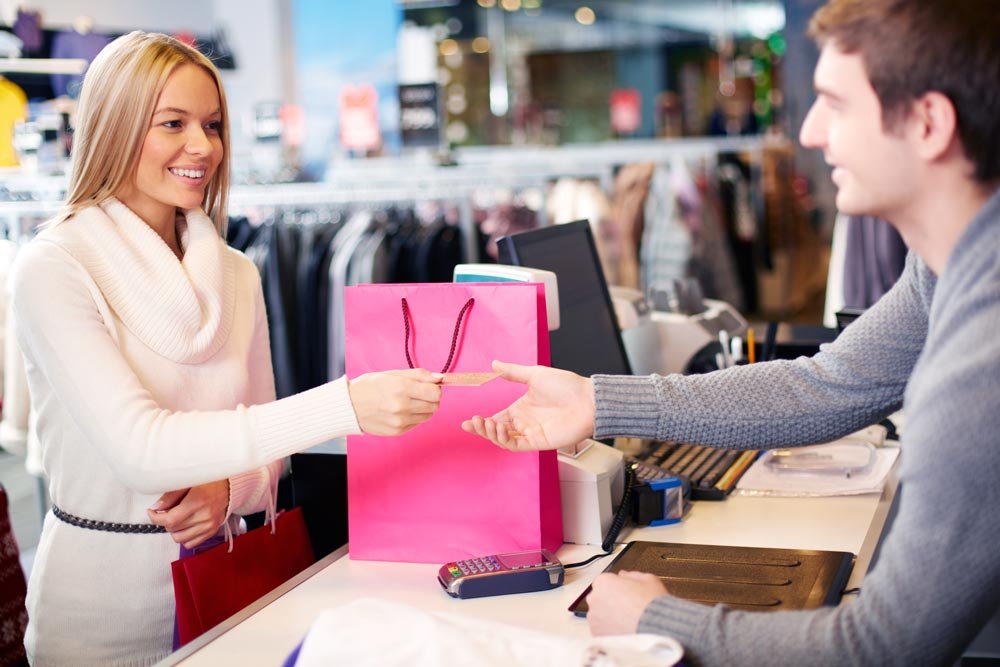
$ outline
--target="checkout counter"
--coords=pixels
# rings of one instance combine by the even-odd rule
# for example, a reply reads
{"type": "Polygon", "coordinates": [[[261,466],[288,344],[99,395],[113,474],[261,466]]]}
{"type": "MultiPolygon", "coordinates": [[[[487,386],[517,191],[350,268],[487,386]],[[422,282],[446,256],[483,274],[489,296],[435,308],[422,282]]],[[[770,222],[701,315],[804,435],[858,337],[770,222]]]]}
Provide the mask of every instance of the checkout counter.
{"type": "MultiPolygon", "coordinates": [[[[581,568],[567,570],[565,585],[548,591],[472,599],[451,599],[436,581],[439,564],[418,564],[351,560],[346,544],[268,595],[158,664],[194,667],[227,664],[281,666],[322,611],[366,597],[387,600],[431,611],[444,611],[571,637],[589,636],[587,621],[566,610],[612,559],[612,555],[581,568]]],[[[625,529],[620,541],[638,540],[685,543],[844,551],[856,554],[855,564],[846,588],[860,586],[881,537],[896,490],[896,475],[891,475],[882,493],[856,496],[778,498],[733,495],[723,502],[696,502],[684,521],[674,525],[625,529]]],[[[556,555],[564,562],[576,562],[600,551],[596,546],[565,544],[556,555]]],[[[850,604],[850,594],[841,604],[850,604]]]]}
{"type": "MultiPolygon", "coordinates": [[[[587,620],[575,616],[567,609],[614,557],[610,555],[584,567],[566,570],[564,586],[537,592],[469,599],[450,598],[437,581],[439,564],[423,564],[351,560],[347,544],[160,663],[193,667],[226,664],[280,666],[306,635],[315,619],[325,610],[365,598],[376,598],[434,612],[448,612],[578,639],[590,636],[587,620]]],[[[770,497],[731,495],[724,502],[696,501],[682,522],[668,525],[627,527],[617,539],[712,545],[840,551],[855,554],[856,560],[846,588],[856,588],[868,570],[888,517],[896,489],[895,474],[891,474],[881,494],[826,497],[770,497]]],[[[728,304],[698,301],[695,308],[656,313],[643,305],[643,296],[620,291],[615,294],[615,314],[606,293],[596,295],[615,324],[607,328],[617,340],[621,323],[621,346],[595,341],[605,350],[618,347],[629,359],[618,364],[641,374],[686,371],[701,350],[710,349],[720,332],[740,334],[747,324],[728,304]]],[[[525,281],[545,283],[550,329],[560,328],[555,276],[550,271],[493,265],[461,265],[456,268],[456,282],[525,281]]],[[[590,535],[567,529],[564,510],[564,534],[581,544],[564,544],[556,555],[563,564],[581,561],[601,551],[590,535]]],[[[580,507],[597,500],[586,495],[574,496],[566,483],[603,469],[599,461],[592,470],[580,459],[572,477],[561,467],[562,496],[580,507]]],[[[542,231],[545,237],[574,232],[590,237],[589,224],[580,223],[542,231]]],[[[588,241],[594,272],[599,270],[592,241],[588,241]]],[[[620,471],[619,457],[609,464],[620,471]]],[[[599,535],[607,530],[602,518],[599,535]]],[[[579,327],[563,326],[579,333],[579,327]]]]}

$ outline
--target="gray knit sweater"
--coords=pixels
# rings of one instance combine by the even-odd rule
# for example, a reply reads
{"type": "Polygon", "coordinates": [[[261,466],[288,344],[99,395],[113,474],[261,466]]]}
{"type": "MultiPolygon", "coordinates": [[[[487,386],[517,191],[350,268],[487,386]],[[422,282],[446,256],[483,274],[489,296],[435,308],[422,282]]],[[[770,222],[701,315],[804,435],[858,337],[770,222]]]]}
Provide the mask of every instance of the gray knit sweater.
{"type": "Polygon", "coordinates": [[[701,376],[595,377],[597,412],[595,436],[626,435],[704,443],[735,448],[760,448],[825,441],[848,434],[904,406],[907,418],[899,475],[903,487],[898,514],[884,541],[877,564],[864,580],[858,600],[835,608],[768,613],[736,611],[723,606],[710,607],[664,595],[650,604],[640,620],[639,631],[673,635],[686,646],[687,660],[695,665],[942,665],[952,663],[1000,605],[1000,560],[995,541],[1000,533],[1000,194],[997,190],[961,237],[939,279],[912,252],[898,284],[832,343],[811,358],[759,364],[701,376]]]}

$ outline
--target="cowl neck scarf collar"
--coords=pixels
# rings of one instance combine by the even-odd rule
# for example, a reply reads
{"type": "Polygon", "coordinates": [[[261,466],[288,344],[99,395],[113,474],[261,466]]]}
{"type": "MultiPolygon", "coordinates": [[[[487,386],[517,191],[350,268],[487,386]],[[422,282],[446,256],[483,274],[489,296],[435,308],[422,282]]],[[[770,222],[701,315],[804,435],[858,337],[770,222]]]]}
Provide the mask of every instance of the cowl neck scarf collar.
{"type": "Polygon", "coordinates": [[[177,234],[184,257],[180,260],[153,229],[119,200],[111,199],[81,211],[62,225],[59,236],[69,251],[86,269],[115,313],[129,330],[152,350],[175,362],[193,364],[208,360],[226,343],[232,327],[235,304],[235,273],[234,258],[219,235],[211,219],[200,209],[190,209],[177,217],[177,234]]]}

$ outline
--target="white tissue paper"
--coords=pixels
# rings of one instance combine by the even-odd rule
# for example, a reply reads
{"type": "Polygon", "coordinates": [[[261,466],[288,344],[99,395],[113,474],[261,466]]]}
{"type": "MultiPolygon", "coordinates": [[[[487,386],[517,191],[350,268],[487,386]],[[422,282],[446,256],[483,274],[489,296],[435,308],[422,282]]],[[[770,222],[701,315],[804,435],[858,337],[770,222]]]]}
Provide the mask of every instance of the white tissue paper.
{"type": "Polygon", "coordinates": [[[382,667],[396,665],[411,667],[562,667],[578,665],[582,667],[665,667],[677,664],[683,653],[680,644],[672,638],[647,634],[575,639],[450,613],[432,613],[404,605],[376,599],[360,599],[345,605],[324,611],[313,624],[304,641],[295,667],[316,667],[345,663],[357,667],[382,667]]]}

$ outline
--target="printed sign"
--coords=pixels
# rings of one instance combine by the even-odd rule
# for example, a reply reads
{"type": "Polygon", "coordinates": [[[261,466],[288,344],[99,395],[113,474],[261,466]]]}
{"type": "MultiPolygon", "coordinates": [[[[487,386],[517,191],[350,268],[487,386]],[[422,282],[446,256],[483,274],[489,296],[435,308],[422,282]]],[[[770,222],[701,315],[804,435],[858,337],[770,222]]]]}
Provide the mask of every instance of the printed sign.
{"type": "Polygon", "coordinates": [[[400,126],[403,146],[439,147],[441,135],[441,118],[439,106],[438,84],[432,83],[399,85],[400,114],[400,126]]]}

